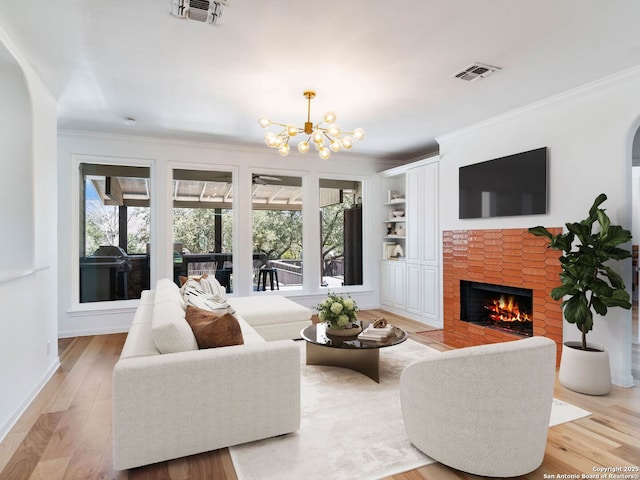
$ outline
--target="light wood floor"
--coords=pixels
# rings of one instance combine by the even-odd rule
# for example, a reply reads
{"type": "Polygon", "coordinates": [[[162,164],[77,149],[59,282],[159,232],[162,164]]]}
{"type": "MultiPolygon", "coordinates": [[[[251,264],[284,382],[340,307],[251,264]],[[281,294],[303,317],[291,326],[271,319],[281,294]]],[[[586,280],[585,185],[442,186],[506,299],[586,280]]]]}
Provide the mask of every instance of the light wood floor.
{"type": "MultiPolygon", "coordinates": [[[[5,439],[0,445],[0,479],[39,480],[84,479],[157,479],[172,480],[201,479],[232,480],[237,479],[228,450],[224,449],[123,472],[113,471],[111,464],[111,375],[125,339],[125,333],[61,340],[60,345],[61,366],[5,439]]],[[[550,428],[544,464],[532,474],[517,478],[538,480],[547,475],[593,473],[593,467],[640,466],[640,388],[615,388],[607,397],[592,397],[571,392],[557,384],[555,396],[594,413],[589,417],[550,428]]],[[[412,339],[442,351],[450,348],[442,342],[441,331],[435,331],[421,324],[378,310],[360,311],[361,318],[385,317],[392,323],[409,331],[412,339]]],[[[389,478],[396,480],[437,480],[482,478],[459,472],[438,464],[434,464],[389,478]]]]}

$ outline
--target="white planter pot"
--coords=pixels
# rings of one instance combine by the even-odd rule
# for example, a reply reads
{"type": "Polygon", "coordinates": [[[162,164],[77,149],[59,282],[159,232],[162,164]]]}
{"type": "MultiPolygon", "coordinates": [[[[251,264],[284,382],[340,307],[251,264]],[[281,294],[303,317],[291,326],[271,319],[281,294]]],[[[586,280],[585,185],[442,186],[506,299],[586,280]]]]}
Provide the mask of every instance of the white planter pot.
{"type": "Polygon", "coordinates": [[[606,348],[598,345],[588,344],[588,347],[598,349],[598,351],[585,351],[580,349],[581,342],[570,341],[563,344],[561,361],[559,372],[559,380],[562,385],[571,390],[581,393],[592,395],[607,395],[611,390],[611,375],[608,352],[606,348]]]}

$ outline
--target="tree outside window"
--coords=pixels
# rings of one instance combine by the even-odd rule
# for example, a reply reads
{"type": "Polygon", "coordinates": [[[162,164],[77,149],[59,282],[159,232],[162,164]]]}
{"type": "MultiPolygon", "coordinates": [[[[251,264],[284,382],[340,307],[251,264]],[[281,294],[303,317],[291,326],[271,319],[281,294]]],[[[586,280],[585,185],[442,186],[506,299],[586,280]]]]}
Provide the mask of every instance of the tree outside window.
{"type": "Polygon", "coordinates": [[[233,292],[233,185],[231,172],[218,171],[174,169],[173,174],[173,190],[174,280],[180,285],[179,277],[205,275],[214,276],[229,292],[233,292]]]}
{"type": "Polygon", "coordinates": [[[115,165],[80,163],[80,188],[81,194],[79,267],[80,286],[79,297],[81,303],[135,299],[140,298],[141,292],[149,287],[149,262],[148,247],[150,240],[150,221],[149,168],[124,165],[115,165]]]}
{"type": "Polygon", "coordinates": [[[361,209],[362,183],[358,181],[351,181],[327,179],[320,179],[321,256],[322,268],[321,277],[321,285],[330,288],[338,287],[344,285],[362,285],[362,213],[361,209]]]}
{"type": "Polygon", "coordinates": [[[303,204],[302,177],[254,174],[252,178],[252,210],[254,283],[255,289],[259,287],[258,283],[266,268],[272,269],[274,280],[277,284],[275,288],[284,289],[302,289],[304,268],[303,259],[303,204]]]}

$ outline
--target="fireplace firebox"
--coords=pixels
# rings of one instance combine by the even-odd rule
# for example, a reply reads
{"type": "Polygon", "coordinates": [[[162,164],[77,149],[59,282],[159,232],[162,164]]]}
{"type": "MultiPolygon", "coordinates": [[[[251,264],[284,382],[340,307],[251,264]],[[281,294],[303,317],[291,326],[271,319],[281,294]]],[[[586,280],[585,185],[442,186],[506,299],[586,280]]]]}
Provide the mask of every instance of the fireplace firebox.
{"type": "Polygon", "coordinates": [[[486,327],[507,332],[526,337],[533,335],[533,313],[532,290],[529,289],[460,280],[461,320],[486,327]]]}

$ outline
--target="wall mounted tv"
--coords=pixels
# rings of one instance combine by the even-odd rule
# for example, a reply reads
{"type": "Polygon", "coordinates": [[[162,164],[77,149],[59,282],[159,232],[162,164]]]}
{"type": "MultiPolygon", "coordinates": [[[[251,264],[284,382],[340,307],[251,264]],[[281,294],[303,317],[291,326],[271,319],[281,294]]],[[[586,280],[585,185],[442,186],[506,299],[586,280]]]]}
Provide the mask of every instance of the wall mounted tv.
{"type": "Polygon", "coordinates": [[[543,214],[547,213],[547,147],[533,150],[462,167],[459,170],[459,219],[543,214]]]}

